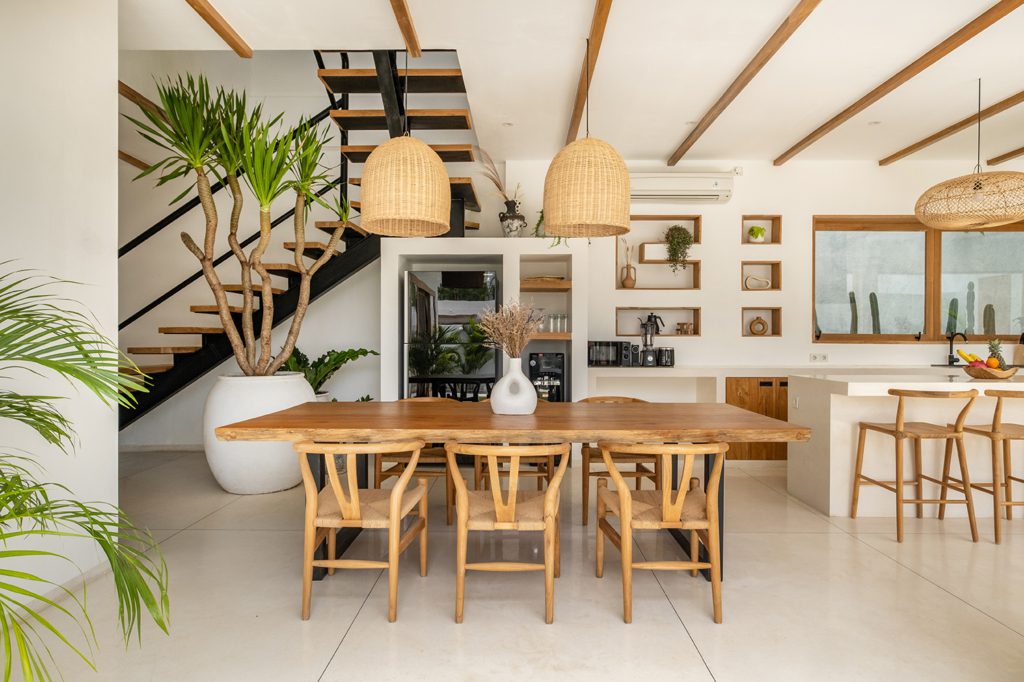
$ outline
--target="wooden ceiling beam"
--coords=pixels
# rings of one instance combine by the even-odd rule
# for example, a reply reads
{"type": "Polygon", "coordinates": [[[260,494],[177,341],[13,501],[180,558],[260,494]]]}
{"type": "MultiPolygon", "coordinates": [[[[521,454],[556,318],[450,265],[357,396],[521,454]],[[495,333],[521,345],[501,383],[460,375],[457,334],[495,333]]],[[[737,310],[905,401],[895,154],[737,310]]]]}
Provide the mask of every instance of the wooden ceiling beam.
{"type": "Polygon", "coordinates": [[[1024,90],[1016,94],[986,108],[979,113],[972,114],[957,122],[933,134],[882,159],[878,162],[880,166],[885,166],[914,153],[954,134],[968,128],[977,123],[979,119],[984,120],[1024,102],[1024,90]]]}
{"type": "Polygon", "coordinates": [[[613,0],[596,0],[594,13],[589,35],[589,48],[582,64],[565,144],[568,144],[576,139],[578,135],[587,100],[590,85],[603,39],[605,29],[613,0]]]}
{"type": "Polygon", "coordinates": [[[1009,160],[1022,156],[1024,156],[1024,146],[1018,148],[992,158],[986,161],[986,165],[997,165],[1009,160]]]}
{"type": "Polygon", "coordinates": [[[774,160],[774,165],[780,166],[857,114],[861,112],[953,51],[1024,4],[1024,0],[1000,0],[991,7],[907,66],[813,131],[774,160]]]}
{"type": "Polygon", "coordinates": [[[782,23],[701,119],[682,143],[668,159],[667,165],[674,166],[698,140],[784,44],[821,2],[821,0],[800,0],[782,23]]]}
{"type": "Polygon", "coordinates": [[[253,54],[251,47],[244,40],[214,7],[208,0],[185,0],[196,12],[222,39],[240,58],[251,58],[253,54]]]}
{"type": "Polygon", "coordinates": [[[127,153],[119,150],[118,153],[118,159],[144,171],[148,169],[150,165],[127,153]]]}
{"type": "Polygon", "coordinates": [[[167,120],[166,114],[163,109],[143,95],[126,84],[122,81],[118,79],[118,92],[120,96],[131,102],[140,108],[146,110],[163,119],[167,120]]]}
{"type": "Polygon", "coordinates": [[[406,0],[390,0],[391,5],[409,55],[414,58],[419,58],[422,54],[422,50],[414,24],[406,0]]]}

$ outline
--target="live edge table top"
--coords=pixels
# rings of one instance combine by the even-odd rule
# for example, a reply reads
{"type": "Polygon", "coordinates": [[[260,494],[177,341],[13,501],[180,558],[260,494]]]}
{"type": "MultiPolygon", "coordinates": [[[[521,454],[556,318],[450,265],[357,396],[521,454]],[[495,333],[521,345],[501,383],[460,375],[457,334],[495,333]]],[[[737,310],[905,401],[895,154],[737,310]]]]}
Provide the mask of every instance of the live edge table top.
{"type": "Polygon", "coordinates": [[[223,440],[269,441],[370,442],[415,438],[430,442],[457,440],[465,442],[594,442],[599,440],[683,442],[703,441],[722,442],[772,442],[805,441],[810,438],[810,429],[747,411],[731,405],[714,403],[539,403],[533,415],[495,415],[486,402],[414,402],[313,402],[217,428],[216,435],[223,440]]]}

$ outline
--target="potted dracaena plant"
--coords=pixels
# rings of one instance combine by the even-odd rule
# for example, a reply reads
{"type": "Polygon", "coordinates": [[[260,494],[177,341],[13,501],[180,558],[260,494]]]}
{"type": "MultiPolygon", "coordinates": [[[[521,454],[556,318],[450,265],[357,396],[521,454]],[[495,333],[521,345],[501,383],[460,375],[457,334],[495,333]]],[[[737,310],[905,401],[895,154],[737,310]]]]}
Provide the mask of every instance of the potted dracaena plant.
{"type": "Polygon", "coordinates": [[[185,232],[180,235],[186,249],[194,255],[213,294],[221,322],[241,373],[221,376],[207,398],[204,414],[204,443],[208,461],[218,483],[227,491],[242,494],[266,493],[297,486],[301,473],[287,443],[243,443],[218,441],[213,431],[218,426],[314,400],[314,394],[300,373],[280,371],[294,349],[309,302],[311,277],[334,255],[349,215],[346,201],[331,206],[321,197],[330,187],[322,162],[328,132],[306,122],[290,129],[281,125],[281,116],[265,117],[260,105],[249,107],[245,94],[219,88],[213,91],[204,77],[185,76],[157,84],[162,111],[143,110],[145,121],[129,117],[145,138],[165,149],[167,156],[137,176],[157,175],[159,185],[188,178],[193,181],[174,201],[195,189],[206,221],[201,245],[185,232]],[[298,280],[298,301],[283,344],[275,356],[271,347],[274,318],[274,297],[271,276],[265,259],[271,243],[271,206],[290,192],[294,200],[293,236],[295,273],[298,280]],[[242,304],[237,325],[214,260],[220,220],[211,191],[211,176],[221,180],[229,189],[232,202],[226,238],[240,269],[242,304]],[[309,211],[314,202],[334,211],[340,219],[321,255],[311,263],[305,262],[305,228],[309,211]],[[243,182],[256,204],[256,243],[247,253],[239,241],[246,201],[243,182]]]}
{"type": "Polygon", "coordinates": [[[313,361],[296,346],[284,366],[286,370],[301,373],[314,391],[318,402],[331,402],[335,400],[329,391],[324,390],[323,386],[345,365],[360,358],[370,355],[379,355],[378,351],[361,348],[357,349],[351,348],[344,350],[329,350],[313,361]]]}
{"type": "MultiPolygon", "coordinates": [[[[97,644],[84,591],[46,579],[41,573],[75,563],[66,553],[71,543],[89,542],[108,564],[117,602],[117,618],[126,646],[136,633],[141,642],[142,621],[146,613],[165,634],[169,623],[168,574],[164,560],[151,534],[135,527],[119,509],[108,504],[80,501],[68,487],[40,480],[41,469],[30,453],[0,444],[0,649],[3,653],[3,679],[52,680],[57,665],[52,646],[65,647],[95,670],[93,657],[97,644]]],[[[48,380],[54,375],[88,391],[108,405],[134,406],[131,390],[144,390],[138,370],[91,324],[89,315],[55,290],[71,283],[9,268],[9,263],[0,263],[0,433],[17,436],[13,423],[26,427],[63,454],[72,454],[77,439],[72,421],[59,410],[60,398],[54,395],[18,394],[9,383],[20,370],[48,380]]],[[[115,451],[103,456],[116,457],[115,451]]]]}

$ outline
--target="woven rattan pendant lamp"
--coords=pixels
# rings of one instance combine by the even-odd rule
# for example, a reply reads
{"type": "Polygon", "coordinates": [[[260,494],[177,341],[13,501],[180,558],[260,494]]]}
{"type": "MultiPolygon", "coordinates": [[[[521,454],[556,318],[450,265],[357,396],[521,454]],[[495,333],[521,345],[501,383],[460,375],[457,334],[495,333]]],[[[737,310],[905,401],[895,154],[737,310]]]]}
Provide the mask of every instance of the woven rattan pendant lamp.
{"type": "Polygon", "coordinates": [[[914,213],[923,224],[938,230],[959,230],[982,229],[1024,221],[1024,173],[1008,171],[982,172],[980,150],[981,132],[981,82],[979,78],[978,85],[977,161],[973,174],[961,176],[944,181],[926,190],[917,201],[914,213]]]}
{"type": "Polygon", "coordinates": [[[543,201],[545,233],[550,236],[565,237],[598,237],[620,235],[629,231],[630,206],[629,175],[625,162],[610,144],[589,136],[589,43],[588,39],[586,61],[587,68],[586,137],[572,142],[561,149],[551,162],[545,180],[543,201]]]}
{"type": "MultiPolygon", "coordinates": [[[[369,233],[383,236],[406,237],[429,237],[445,234],[450,230],[451,191],[448,173],[438,154],[422,141],[409,135],[408,110],[406,105],[405,134],[378,145],[366,159],[361,184],[361,207],[360,226],[369,233]]],[[[408,53],[406,59],[406,100],[408,91],[408,53]]]]}

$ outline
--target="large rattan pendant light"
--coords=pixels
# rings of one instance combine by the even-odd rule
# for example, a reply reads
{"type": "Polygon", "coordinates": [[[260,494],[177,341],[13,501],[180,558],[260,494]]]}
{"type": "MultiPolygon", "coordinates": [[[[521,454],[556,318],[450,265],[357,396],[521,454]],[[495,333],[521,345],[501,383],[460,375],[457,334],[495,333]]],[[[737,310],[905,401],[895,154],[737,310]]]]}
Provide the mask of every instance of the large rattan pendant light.
{"type": "Polygon", "coordinates": [[[586,60],[587,76],[586,123],[586,137],[569,143],[553,159],[546,174],[543,201],[545,233],[550,236],[565,237],[598,237],[620,235],[629,231],[630,206],[629,175],[625,162],[613,147],[607,143],[589,136],[589,43],[588,39],[586,60]]]}
{"type": "Polygon", "coordinates": [[[981,82],[979,78],[978,85],[977,159],[973,173],[944,181],[926,190],[917,201],[914,212],[922,223],[935,229],[946,230],[982,229],[1004,225],[1024,220],[1024,173],[1010,171],[982,172],[980,147],[981,137],[981,82]]]}
{"type": "Polygon", "coordinates": [[[448,173],[438,154],[426,144],[410,135],[407,104],[408,86],[408,52],[406,58],[406,98],[404,135],[392,138],[376,147],[366,159],[361,184],[361,207],[360,226],[369,233],[383,236],[406,237],[430,237],[447,233],[450,229],[451,191],[448,173]]]}

